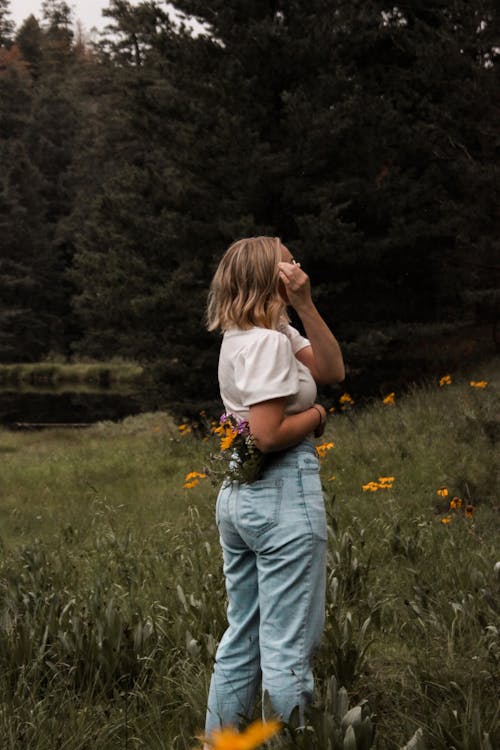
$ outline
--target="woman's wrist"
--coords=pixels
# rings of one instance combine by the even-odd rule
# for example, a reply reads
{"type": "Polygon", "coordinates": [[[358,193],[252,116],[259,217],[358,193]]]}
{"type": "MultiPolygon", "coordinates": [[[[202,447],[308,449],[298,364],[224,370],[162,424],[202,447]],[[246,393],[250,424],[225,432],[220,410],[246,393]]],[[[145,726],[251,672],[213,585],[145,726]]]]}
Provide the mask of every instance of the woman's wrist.
{"type": "Polygon", "coordinates": [[[326,412],[323,408],[318,405],[313,405],[311,408],[315,410],[319,416],[319,421],[314,431],[314,437],[320,437],[323,433],[326,423],[327,416],[326,412]]]}

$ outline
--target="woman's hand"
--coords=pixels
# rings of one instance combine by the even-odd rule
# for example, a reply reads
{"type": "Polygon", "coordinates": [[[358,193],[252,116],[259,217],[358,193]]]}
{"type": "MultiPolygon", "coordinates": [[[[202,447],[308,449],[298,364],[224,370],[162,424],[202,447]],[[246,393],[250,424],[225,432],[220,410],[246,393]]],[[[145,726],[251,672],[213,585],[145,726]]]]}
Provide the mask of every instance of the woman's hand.
{"type": "Polygon", "coordinates": [[[285,293],[285,298],[300,315],[300,311],[312,305],[311,290],[310,281],[308,275],[303,271],[298,263],[282,261],[278,263],[279,274],[285,293]]]}

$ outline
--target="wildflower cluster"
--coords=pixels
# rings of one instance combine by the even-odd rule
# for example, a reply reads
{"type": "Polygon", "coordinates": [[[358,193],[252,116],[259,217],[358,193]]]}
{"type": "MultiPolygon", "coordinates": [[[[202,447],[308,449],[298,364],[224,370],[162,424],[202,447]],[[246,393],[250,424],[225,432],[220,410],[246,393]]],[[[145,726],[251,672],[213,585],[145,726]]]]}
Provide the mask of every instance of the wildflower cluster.
{"type": "Polygon", "coordinates": [[[209,466],[205,469],[213,484],[217,484],[223,481],[245,483],[251,483],[260,478],[266,463],[266,456],[256,447],[254,439],[250,432],[248,420],[236,418],[233,414],[223,414],[220,419],[219,424],[213,424],[211,430],[212,435],[216,437],[218,441],[217,450],[209,456],[209,466]]]}
{"type": "Polygon", "coordinates": [[[213,750],[253,750],[278,733],[281,727],[281,722],[274,720],[270,720],[265,722],[258,720],[249,725],[244,731],[240,733],[230,727],[226,727],[220,730],[215,730],[209,737],[201,737],[200,740],[206,743],[213,750]]]}
{"type": "Polygon", "coordinates": [[[379,490],[386,489],[392,489],[395,477],[391,476],[386,477],[382,476],[383,477],[379,477],[377,481],[371,481],[363,485],[362,486],[362,490],[366,492],[375,492],[379,490]]]}
{"type": "MultiPolygon", "coordinates": [[[[462,498],[458,496],[453,496],[449,501],[449,505],[445,515],[444,515],[439,519],[442,525],[447,525],[451,523],[456,514],[463,514],[464,518],[469,520],[473,518],[474,512],[474,506],[471,504],[465,504],[462,498]],[[451,510],[454,513],[450,513],[451,510]]],[[[442,487],[437,490],[438,497],[449,497],[449,492],[446,487],[442,487]]]]}

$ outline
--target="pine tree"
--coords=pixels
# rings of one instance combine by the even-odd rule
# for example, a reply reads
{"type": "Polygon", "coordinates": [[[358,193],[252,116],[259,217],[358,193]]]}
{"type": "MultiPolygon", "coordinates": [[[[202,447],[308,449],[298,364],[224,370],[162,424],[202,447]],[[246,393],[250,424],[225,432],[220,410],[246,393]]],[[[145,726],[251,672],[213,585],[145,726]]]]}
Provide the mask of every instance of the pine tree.
{"type": "Polygon", "coordinates": [[[10,14],[10,4],[9,0],[0,0],[0,47],[8,48],[12,42],[14,29],[15,27],[13,21],[9,18],[10,14]]]}
{"type": "Polygon", "coordinates": [[[97,95],[90,131],[100,136],[81,158],[79,206],[73,215],[76,256],[71,276],[81,291],[74,302],[86,331],[81,349],[103,356],[111,351],[154,361],[165,352],[171,394],[186,393],[187,372],[193,389],[199,389],[216,344],[201,333],[204,294],[216,260],[230,241],[242,235],[266,233],[283,237],[311,275],[322,314],[351,345],[346,347],[350,361],[373,379],[375,358],[383,368],[389,349],[441,322],[460,323],[466,293],[480,294],[488,280],[478,274],[472,284],[466,278],[466,246],[485,266],[497,240],[491,215],[498,159],[497,108],[494,92],[499,73],[492,33],[498,13],[492,1],[447,3],[437,0],[388,9],[384,2],[261,2],[181,0],[175,7],[207,24],[211,32],[197,38],[174,30],[165,13],[153,3],[132,6],[123,0],[113,0],[109,9],[113,33],[100,48],[103,75],[93,87],[97,95]]]}
{"type": "Polygon", "coordinates": [[[9,51],[0,49],[0,162],[2,166],[0,180],[0,361],[35,360],[44,352],[50,333],[51,322],[44,309],[43,298],[45,293],[46,251],[43,201],[40,197],[42,182],[40,175],[31,160],[24,140],[31,109],[31,90],[29,73],[17,47],[13,46],[9,51]]]}

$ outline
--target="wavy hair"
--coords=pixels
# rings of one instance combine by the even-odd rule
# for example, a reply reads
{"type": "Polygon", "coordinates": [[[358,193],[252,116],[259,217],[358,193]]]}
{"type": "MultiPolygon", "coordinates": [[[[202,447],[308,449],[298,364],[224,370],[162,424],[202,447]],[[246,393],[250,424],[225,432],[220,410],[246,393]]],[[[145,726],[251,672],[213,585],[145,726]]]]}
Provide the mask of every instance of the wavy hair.
{"type": "Polygon", "coordinates": [[[281,259],[280,240],[276,237],[261,236],[241,239],[233,243],[227,250],[221,259],[210,286],[207,309],[207,328],[211,331],[219,328],[224,331],[234,327],[248,329],[255,326],[276,329],[287,319],[286,304],[280,294],[279,285],[278,263],[281,259]]]}

